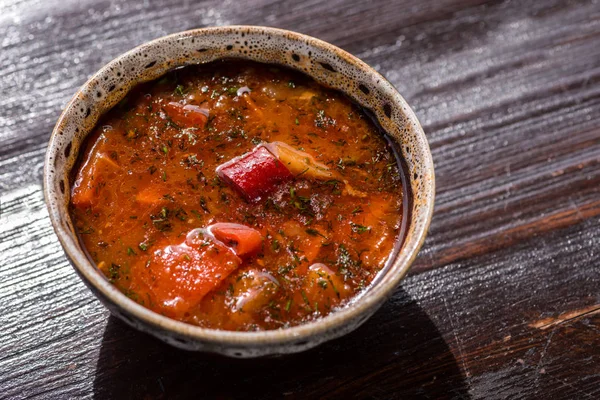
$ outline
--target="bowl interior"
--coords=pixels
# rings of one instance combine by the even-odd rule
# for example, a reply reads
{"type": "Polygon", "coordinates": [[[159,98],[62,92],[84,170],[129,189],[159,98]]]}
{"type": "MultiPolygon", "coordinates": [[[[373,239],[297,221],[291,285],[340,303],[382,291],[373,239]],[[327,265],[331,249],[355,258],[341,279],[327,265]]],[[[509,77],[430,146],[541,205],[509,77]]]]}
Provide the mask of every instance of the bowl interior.
{"type": "Polygon", "coordinates": [[[299,351],[345,333],[357,327],[383,303],[406,273],[424,240],[433,209],[434,185],[433,163],[425,136],[412,110],[389,82],[366,64],[335,46],[307,36],[273,28],[235,26],[194,30],[172,35],[149,42],[115,59],[92,77],[77,93],[62,114],[52,134],[47,152],[44,176],[44,192],[52,223],[65,252],[84,281],[113,312],[138,328],[154,334],[180,347],[215,351],[235,356],[246,356],[299,351]],[[94,127],[99,117],[115,105],[137,84],[155,79],[176,67],[210,62],[222,58],[238,58],[283,65],[303,72],[320,83],[343,92],[371,112],[396,145],[406,164],[412,199],[408,229],[402,247],[389,267],[372,287],[347,307],[316,321],[284,330],[257,332],[229,332],[201,328],[169,319],[142,307],[116,289],[88,259],[78,240],[68,211],[69,195],[69,174],[76,162],[79,150],[86,136],[94,127]]]}

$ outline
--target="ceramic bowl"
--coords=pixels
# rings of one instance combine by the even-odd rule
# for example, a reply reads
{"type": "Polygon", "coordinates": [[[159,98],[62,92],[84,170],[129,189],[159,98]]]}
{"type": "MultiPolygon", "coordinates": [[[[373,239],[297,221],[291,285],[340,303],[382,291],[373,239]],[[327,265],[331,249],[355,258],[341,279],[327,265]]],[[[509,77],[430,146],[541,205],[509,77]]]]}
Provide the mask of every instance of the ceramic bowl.
{"type": "Polygon", "coordinates": [[[118,57],[100,70],[78,90],[60,117],[52,133],[46,155],[44,174],[44,193],[51,221],[66,255],[83,281],[112,313],[130,325],[179,348],[219,353],[234,357],[251,357],[299,352],[350,332],[366,321],[388,298],[408,271],[425,238],[433,211],[434,195],[434,172],[431,154],[423,131],[415,115],[406,102],[390,83],[373,69],[352,55],[330,44],[308,36],[280,29],[248,26],[230,26],[192,30],[163,37],[142,45],[118,57]],[[344,308],[316,321],[286,329],[256,332],[234,332],[202,328],[167,318],[140,305],[127,297],[108,281],[87,256],[77,238],[68,208],[70,193],[69,177],[85,137],[93,129],[99,117],[120,101],[130,89],[139,83],[156,79],[171,69],[185,65],[206,63],[221,58],[238,58],[283,65],[303,72],[326,86],[339,90],[370,111],[397,146],[406,164],[412,198],[406,235],[401,249],[372,285],[361,295],[344,308]]]}

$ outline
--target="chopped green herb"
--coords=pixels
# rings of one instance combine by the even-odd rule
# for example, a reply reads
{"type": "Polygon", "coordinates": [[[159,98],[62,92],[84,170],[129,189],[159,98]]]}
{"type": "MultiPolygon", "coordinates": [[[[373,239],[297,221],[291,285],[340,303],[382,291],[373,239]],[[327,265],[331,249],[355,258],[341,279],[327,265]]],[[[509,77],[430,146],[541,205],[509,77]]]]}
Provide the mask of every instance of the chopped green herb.
{"type": "Polygon", "coordinates": [[[172,226],[172,225],[168,218],[169,216],[169,211],[167,208],[163,207],[160,212],[159,215],[152,215],[151,218],[152,222],[156,229],[160,231],[167,231],[171,230],[172,226]]]}
{"type": "Polygon", "coordinates": [[[342,244],[340,244],[339,247],[338,264],[339,264],[346,267],[354,265],[354,261],[353,261],[347,248],[342,244]]]}
{"type": "Polygon", "coordinates": [[[152,221],[155,227],[160,231],[168,231],[172,229],[172,225],[170,221],[162,219],[156,219],[152,221]]]}
{"type": "Polygon", "coordinates": [[[166,126],[168,127],[172,127],[176,129],[181,129],[180,126],[175,123],[172,119],[167,116],[166,119],[166,126]]]}
{"type": "Polygon", "coordinates": [[[273,239],[271,246],[272,250],[277,252],[280,248],[280,244],[278,240],[277,239],[273,239]]]}
{"type": "Polygon", "coordinates": [[[220,196],[221,200],[222,201],[226,204],[229,204],[230,202],[228,195],[224,192],[221,192],[220,196]]]}
{"type": "Polygon", "coordinates": [[[350,212],[354,215],[355,215],[364,211],[361,207],[360,205],[358,206],[357,206],[350,212]]]}
{"type": "Polygon", "coordinates": [[[118,279],[120,274],[120,270],[121,266],[117,264],[113,263],[112,262],[108,272],[109,274],[109,279],[112,283],[113,282],[118,279]]]}
{"type": "Polygon", "coordinates": [[[187,92],[188,91],[184,89],[183,85],[177,85],[175,89],[175,93],[181,96],[184,96],[187,92]]]}
{"type": "Polygon", "coordinates": [[[146,251],[148,248],[148,244],[143,242],[138,244],[138,248],[143,251],[146,251]]]}
{"type": "Polygon", "coordinates": [[[371,228],[358,224],[351,222],[352,230],[352,231],[360,234],[371,231],[371,228]]]}
{"type": "Polygon", "coordinates": [[[204,165],[204,160],[198,160],[196,154],[193,154],[188,156],[183,160],[181,164],[186,166],[189,167],[198,166],[203,167],[204,165]]]}
{"type": "Polygon", "coordinates": [[[321,109],[317,113],[317,115],[315,119],[315,126],[319,128],[323,129],[328,125],[332,126],[336,124],[336,120],[332,118],[325,115],[325,111],[321,109]]]}
{"type": "Polygon", "coordinates": [[[296,267],[292,264],[289,264],[285,266],[279,266],[278,271],[278,272],[280,275],[284,275],[288,273],[290,271],[296,267]]]}
{"type": "Polygon", "coordinates": [[[182,208],[180,208],[176,210],[175,215],[178,219],[182,221],[186,221],[188,216],[187,212],[182,208]]]}
{"type": "Polygon", "coordinates": [[[320,236],[326,239],[327,240],[328,238],[322,234],[317,230],[312,228],[309,228],[305,230],[306,233],[312,236],[320,236]]]}
{"type": "Polygon", "coordinates": [[[143,305],[144,303],[144,301],[139,299],[139,295],[133,291],[132,290],[128,290],[124,292],[125,295],[135,301],[138,302],[143,305]]]}
{"type": "Polygon", "coordinates": [[[132,248],[131,247],[127,247],[127,255],[131,256],[132,255],[136,255],[136,254],[132,248]]]}
{"type": "Polygon", "coordinates": [[[308,166],[306,169],[302,171],[298,174],[296,175],[296,179],[297,178],[302,175],[308,171],[309,171],[309,170],[308,166]]]}
{"type": "Polygon", "coordinates": [[[310,202],[310,198],[302,196],[297,195],[294,188],[290,186],[290,201],[292,205],[293,205],[299,210],[306,214],[311,215],[313,214],[311,210],[309,208],[310,202]]]}
{"type": "Polygon", "coordinates": [[[203,218],[202,214],[201,214],[196,210],[192,210],[190,211],[197,219],[202,220],[203,218]]]}
{"type": "Polygon", "coordinates": [[[207,206],[206,198],[203,196],[201,197],[200,198],[200,205],[203,210],[208,213],[209,212],[210,212],[207,206]]]}
{"type": "Polygon", "coordinates": [[[337,297],[340,298],[340,294],[336,287],[335,286],[330,276],[328,276],[328,280],[331,285],[333,289],[336,294],[337,297]]]}
{"type": "Polygon", "coordinates": [[[292,298],[289,298],[287,302],[286,301],[285,310],[286,312],[290,312],[289,311],[291,307],[292,302],[292,298]]]}
{"type": "Polygon", "coordinates": [[[304,290],[301,290],[301,294],[303,298],[303,299],[307,305],[308,309],[310,310],[310,301],[309,301],[307,296],[304,290]]]}
{"type": "Polygon", "coordinates": [[[294,246],[292,242],[289,246],[288,244],[288,250],[291,254],[295,262],[300,262],[300,259],[296,253],[297,253],[297,249],[294,246]]]}

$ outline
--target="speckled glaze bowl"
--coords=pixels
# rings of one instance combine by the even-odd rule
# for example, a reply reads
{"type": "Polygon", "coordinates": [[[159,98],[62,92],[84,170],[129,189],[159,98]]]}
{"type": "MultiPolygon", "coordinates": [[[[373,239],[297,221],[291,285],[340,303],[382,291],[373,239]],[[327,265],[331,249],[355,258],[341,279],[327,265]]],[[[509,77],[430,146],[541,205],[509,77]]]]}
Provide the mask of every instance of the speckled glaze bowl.
{"type": "Polygon", "coordinates": [[[149,333],[170,344],[184,349],[214,352],[234,357],[251,357],[299,352],[352,331],[368,319],[389,297],[407,272],[425,238],[432,214],[434,199],[434,173],[432,159],[426,138],[416,117],[406,102],[388,81],[365,63],[339,48],[312,37],[280,29],[246,26],[230,26],[194,30],[163,37],[142,45],[115,59],[99,71],[77,92],[60,117],[52,133],[46,155],[44,174],[44,194],[52,224],[68,258],[83,281],[113,314],[140,331],[149,333]],[[169,70],[184,65],[205,63],[221,58],[242,58],[260,62],[280,64],[304,72],[322,84],[342,91],[371,112],[396,145],[406,163],[412,197],[405,240],[399,252],[369,288],[344,308],[316,321],[287,329],[257,332],[237,332],[206,329],[170,319],[143,307],[127,297],[111,284],[88,258],[77,238],[69,213],[70,186],[69,177],[84,139],[97,123],[99,117],[120,101],[135,84],[156,79],[169,70]]]}

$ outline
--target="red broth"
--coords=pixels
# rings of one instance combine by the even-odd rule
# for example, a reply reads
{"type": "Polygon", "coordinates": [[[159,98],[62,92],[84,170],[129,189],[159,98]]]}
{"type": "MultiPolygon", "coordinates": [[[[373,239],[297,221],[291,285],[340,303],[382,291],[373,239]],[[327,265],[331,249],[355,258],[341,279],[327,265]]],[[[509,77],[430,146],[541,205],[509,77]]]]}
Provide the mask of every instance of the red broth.
{"type": "Polygon", "coordinates": [[[73,176],[71,204],[72,216],[83,244],[103,274],[127,296],[147,308],[171,318],[204,327],[228,330],[267,330],[297,325],[330,314],[369,286],[393,253],[401,229],[405,192],[402,187],[402,171],[392,147],[372,120],[343,94],[320,85],[305,75],[280,67],[243,61],[228,60],[178,69],[153,82],[140,85],[102,118],[83,148],[73,176]]]}

